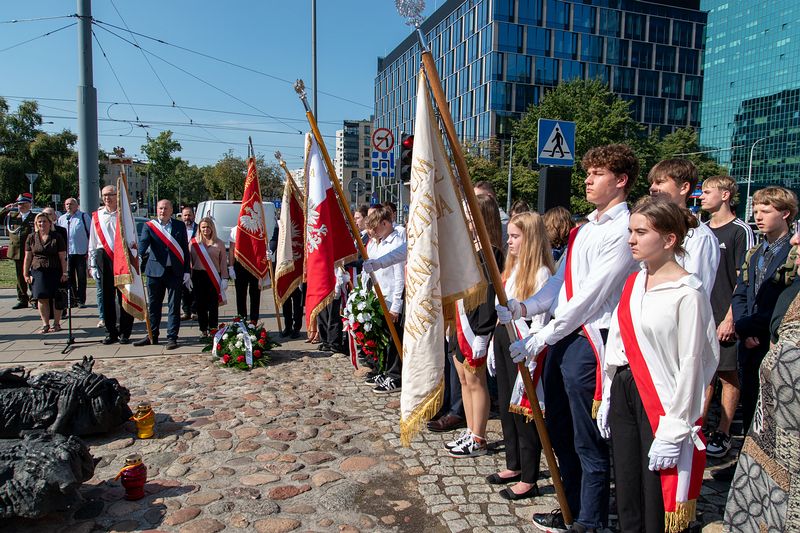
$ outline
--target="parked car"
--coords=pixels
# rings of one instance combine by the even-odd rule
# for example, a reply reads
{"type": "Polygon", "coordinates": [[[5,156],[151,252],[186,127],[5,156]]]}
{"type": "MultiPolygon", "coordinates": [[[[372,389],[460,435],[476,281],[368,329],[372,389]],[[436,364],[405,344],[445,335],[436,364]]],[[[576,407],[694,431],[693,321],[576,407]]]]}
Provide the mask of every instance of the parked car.
{"type": "Polygon", "coordinates": [[[8,259],[8,245],[4,245],[0,246],[0,260],[3,260],[8,259]]]}
{"type": "MultiPolygon", "coordinates": [[[[230,236],[230,232],[233,227],[237,226],[242,202],[240,201],[216,200],[207,200],[199,203],[196,210],[195,221],[199,222],[202,217],[209,216],[214,219],[218,237],[225,242],[226,248],[229,247],[230,236]]],[[[262,202],[264,208],[264,212],[266,224],[266,234],[268,241],[272,236],[277,223],[275,205],[270,202],[262,202]]]]}

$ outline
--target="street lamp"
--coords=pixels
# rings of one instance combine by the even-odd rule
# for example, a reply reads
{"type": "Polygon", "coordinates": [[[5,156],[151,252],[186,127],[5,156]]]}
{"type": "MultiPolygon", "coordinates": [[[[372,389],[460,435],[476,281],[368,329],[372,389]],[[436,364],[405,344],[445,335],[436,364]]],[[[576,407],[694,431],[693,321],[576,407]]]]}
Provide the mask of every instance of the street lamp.
{"type": "Polygon", "coordinates": [[[758,143],[767,139],[767,137],[765,137],[757,140],[752,144],[750,152],[749,163],[748,177],[747,188],[746,203],[745,222],[749,222],[750,218],[752,214],[752,203],[750,194],[751,190],[752,178],[752,172],[754,149],[758,143]]]}

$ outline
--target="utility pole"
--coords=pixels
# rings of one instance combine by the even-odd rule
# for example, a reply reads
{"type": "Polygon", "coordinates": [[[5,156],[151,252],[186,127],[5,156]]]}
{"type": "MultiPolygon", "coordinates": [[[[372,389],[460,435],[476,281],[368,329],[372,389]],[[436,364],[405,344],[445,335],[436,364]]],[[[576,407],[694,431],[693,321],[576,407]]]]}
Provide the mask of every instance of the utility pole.
{"type": "Polygon", "coordinates": [[[79,197],[82,211],[90,213],[96,210],[99,205],[98,133],[97,128],[97,93],[93,85],[92,38],[92,29],[91,0],[77,0],[79,72],[79,83],[77,95],[78,133],[79,184],[79,197]]]}
{"type": "Polygon", "coordinates": [[[316,0],[311,0],[312,12],[312,72],[312,98],[313,114],[316,119],[319,120],[318,110],[317,101],[318,103],[317,90],[318,86],[317,75],[317,57],[316,34],[316,0]]]}

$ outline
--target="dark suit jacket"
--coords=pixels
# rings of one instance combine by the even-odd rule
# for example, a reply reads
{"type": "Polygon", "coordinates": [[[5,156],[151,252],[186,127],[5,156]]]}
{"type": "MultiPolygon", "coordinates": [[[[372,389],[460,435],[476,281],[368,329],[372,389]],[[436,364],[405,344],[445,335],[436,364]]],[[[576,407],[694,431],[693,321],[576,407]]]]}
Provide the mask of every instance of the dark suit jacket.
{"type": "Polygon", "coordinates": [[[735,329],[739,338],[756,337],[760,340],[762,346],[769,347],[769,332],[770,320],[778,298],[787,287],[783,281],[776,281],[775,275],[779,268],[784,268],[791,246],[788,242],[778,251],[767,266],[763,282],[756,294],[755,286],[756,270],[760,258],[763,254],[761,247],[751,256],[747,266],[747,273],[748,281],[744,282],[744,271],[740,272],[737,280],[737,284],[732,297],[732,306],[735,329]]]}
{"type": "MultiPolygon", "coordinates": [[[[186,228],[185,224],[171,218],[169,232],[178,243],[184,254],[184,260],[183,265],[177,256],[167,247],[159,236],[147,224],[143,226],[139,241],[139,252],[143,257],[146,253],[148,257],[143,275],[150,277],[159,277],[167,275],[182,279],[184,273],[190,273],[190,260],[186,228]],[[170,266],[168,270],[166,266],[168,253],[170,257],[170,266]]],[[[155,219],[156,224],[160,223],[155,219]]]]}

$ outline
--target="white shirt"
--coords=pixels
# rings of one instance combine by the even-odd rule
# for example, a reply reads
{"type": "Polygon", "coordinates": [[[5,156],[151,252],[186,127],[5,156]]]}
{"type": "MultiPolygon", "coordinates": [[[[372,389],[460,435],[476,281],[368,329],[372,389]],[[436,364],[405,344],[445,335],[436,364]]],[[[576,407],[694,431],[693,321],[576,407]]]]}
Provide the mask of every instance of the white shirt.
{"type": "MultiPolygon", "coordinates": [[[[663,283],[644,291],[641,303],[631,301],[631,313],[639,344],[665,412],[661,418],[655,437],[673,443],[678,443],[688,436],[703,410],[705,390],[717,368],[719,357],[719,346],[709,299],[702,289],[699,278],[691,274],[676,281],[663,283]]],[[[615,310],[605,350],[604,387],[609,387],[618,367],[628,364],[615,310]]],[[[604,399],[608,394],[609,390],[604,390],[604,399]]],[[[645,279],[639,278],[638,283],[644,283],[645,279]]],[[[644,269],[639,276],[646,276],[644,269]]]]}
{"type": "Polygon", "coordinates": [[[584,324],[592,324],[601,330],[609,327],[612,313],[618,302],[627,276],[638,268],[632,257],[628,243],[629,233],[628,226],[630,214],[626,202],[614,206],[598,217],[597,209],[587,217],[589,221],[578,231],[572,250],[572,272],[573,294],[571,299],[567,300],[564,281],[566,261],[562,262],[558,270],[536,294],[524,301],[528,317],[553,309],[554,318],[538,334],[547,345],[552,345],[573,332],[584,324]]]}
{"type": "Polygon", "coordinates": [[[686,253],[683,257],[676,255],[676,260],[688,273],[696,275],[701,282],[702,289],[709,298],[715,282],[717,269],[720,262],[720,252],[719,241],[713,233],[706,225],[701,223],[698,227],[690,230],[683,242],[683,247],[686,253]]]}
{"type": "MultiPolygon", "coordinates": [[[[109,212],[105,207],[101,207],[97,212],[100,225],[107,230],[103,235],[108,237],[108,244],[113,252],[114,246],[114,240],[116,232],[117,220],[117,211],[109,212]]],[[[102,243],[97,235],[95,226],[92,220],[88,247],[89,261],[89,266],[96,269],[96,264],[95,251],[99,249],[104,249],[102,243]]]]}
{"type": "Polygon", "coordinates": [[[88,245],[91,223],[91,217],[79,210],[72,215],[66,213],[60,216],[57,221],[57,225],[67,229],[68,235],[68,249],[67,253],[71,255],[85,255],[88,251],[88,245]]]}
{"type": "MultiPolygon", "coordinates": [[[[400,313],[403,308],[403,294],[405,279],[405,260],[396,262],[390,266],[376,270],[374,274],[385,299],[387,306],[392,313],[400,313]]],[[[370,239],[367,252],[368,256],[378,258],[403,245],[405,241],[395,227],[390,234],[379,242],[375,239],[370,239]]]]}
{"type": "MultiPolygon", "coordinates": [[[[548,310],[529,317],[531,322],[529,326],[526,325],[525,334],[530,333],[535,333],[539,331],[547,324],[550,319],[550,312],[548,310]]],[[[537,272],[535,282],[535,292],[543,287],[552,276],[551,272],[546,266],[542,266],[537,272]]],[[[515,264],[515,267],[505,284],[505,290],[508,298],[517,298],[516,289],[516,283],[517,269],[515,264]]],[[[495,305],[500,304],[496,297],[495,305]]]]}

